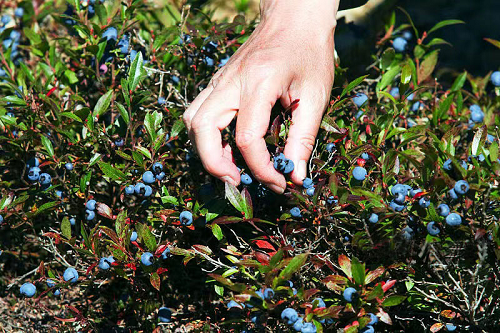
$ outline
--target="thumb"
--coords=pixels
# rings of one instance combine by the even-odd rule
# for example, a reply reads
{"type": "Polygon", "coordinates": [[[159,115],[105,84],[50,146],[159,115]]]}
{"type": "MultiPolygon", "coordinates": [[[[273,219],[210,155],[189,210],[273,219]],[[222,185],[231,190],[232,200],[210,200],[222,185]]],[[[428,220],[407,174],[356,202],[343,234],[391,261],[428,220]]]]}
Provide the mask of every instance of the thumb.
{"type": "Polygon", "coordinates": [[[324,96],[316,96],[309,93],[301,96],[298,106],[292,113],[292,124],[290,128],[284,151],[285,156],[293,161],[295,166],[294,170],[291,174],[291,180],[298,185],[302,185],[303,180],[307,175],[307,164],[313,150],[317,133],[319,129],[324,109],[326,108],[327,100],[324,96]]]}

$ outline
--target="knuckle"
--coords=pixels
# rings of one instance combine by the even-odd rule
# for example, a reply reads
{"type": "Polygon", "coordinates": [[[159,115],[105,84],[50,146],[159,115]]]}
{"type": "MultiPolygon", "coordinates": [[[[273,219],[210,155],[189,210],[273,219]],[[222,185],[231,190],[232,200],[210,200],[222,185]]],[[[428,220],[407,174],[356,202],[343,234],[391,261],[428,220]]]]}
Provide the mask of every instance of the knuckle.
{"type": "Polygon", "coordinates": [[[298,141],[302,147],[303,147],[310,153],[312,152],[314,147],[315,141],[316,138],[314,134],[302,134],[298,141]]]}
{"type": "Polygon", "coordinates": [[[192,116],[188,109],[187,111],[185,111],[182,117],[183,121],[186,126],[190,126],[192,121],[192,116]]]}
{"type": "Polygon", "coordinates": [[[239,129],[241,130],[237,130],[235,139],[237,147],[241,150],[244,150],[248,148],[254,143],[257,138],[257,137],[256,133],[252,130],[248,129],[239,129]]]}
{"type": "Polygon", "coordinates": [[[207,129],[210,123],[209,117],[203,113],[198,112],[192,119],[191,124],[191,128],[195,135],[200,133],[207,129]]]}

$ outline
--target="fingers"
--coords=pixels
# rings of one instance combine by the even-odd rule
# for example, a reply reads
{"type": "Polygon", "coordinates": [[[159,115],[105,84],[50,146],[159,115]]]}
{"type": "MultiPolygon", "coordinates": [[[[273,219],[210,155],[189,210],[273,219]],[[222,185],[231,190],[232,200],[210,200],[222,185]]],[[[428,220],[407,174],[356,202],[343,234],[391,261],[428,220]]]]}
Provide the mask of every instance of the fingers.
{"type": "Polygon", "coordinates": [[[246,89],[241,92],[240,109],[238,115],[236,127],[236,143],[250,170],[257,180],[266,185],[272,190],[278,193],[283,193],[286,187],[286,181],[283,175],[276,171],[273,166],[264,138],[268,129],[271,110],[276,100],[280,97],[281,89],[281,85],[272,82],[264,83],[261,81],[258,87],[246,89]]]}
{"type": "Polygon", "coordinates": [[[212,85],[210,85],[206,88],[197,96],[186,110],[183,115],[183,120],[186,126],[188,133],[191,133],[192,121],[197,112],[201,106],[205,101],[214,89],[212,85]]]}
{"type": "Polygon", "coordinates": [[[322,116],[326,106],[329,96],[325,93],[316,93],[311,89],[307,89],[303,88],[301,91],[300,100],[297,108],[293,111],[292,118],[292,124],[290,128],[284,152],[285,156],[293,161],[296,167],[291,174],[291,180],[296,184],[301,185],[303,180],[307,174],[307,163],[313,150],[317,133],[321,123],[322,116]]]}
{"type": "Polygon", "coordinates": [[[217,86],[201,105],[193,118],[191,122],[191,129],[193,138],[199,155],[205,169],[214,176],[235,185],[239,184],[240,180],[239,172],[232,160],[232,153],[229,145],[223,145],[221,134],[221,130],[228,126],[231,121],[234,117],[239,103],[239,90],[235,87],[226,86],[222,87],[217,86]]]}

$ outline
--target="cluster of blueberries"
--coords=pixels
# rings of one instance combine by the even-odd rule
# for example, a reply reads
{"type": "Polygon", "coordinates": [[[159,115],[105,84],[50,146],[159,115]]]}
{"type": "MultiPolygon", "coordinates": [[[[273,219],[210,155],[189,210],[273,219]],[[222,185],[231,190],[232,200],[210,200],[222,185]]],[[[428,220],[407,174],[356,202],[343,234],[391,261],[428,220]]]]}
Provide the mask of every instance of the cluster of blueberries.
{"type": "MultiPolygon", "coordinates": [[[[63,274],[63,278],[65,282],[75,283],[78,281],[79,275],[75,268],[71,267],[68,267],[63,274]]],[[[36,286],[30,282],[25,282],[20,288],[20,294],[30,298],[36,294],[36,286]]],[[[47,279],[46,283],[49,288],[52,288],[56,286],[56,282],[51,279],[47,279]]],[[[60,289],[57,289],[52,292],[56,296],[60,296],[60,289]]]]}
{"type": "MultiPolygon", "coordinates": [[[[219,45],[217,41],[214,41],[207,37],[204,41],[205,45],[201,48],[204,55],[202,60],[204,64],[208,67],[215,67],[215,54],[219,45]]],[[[190,44],[192,41],[192,37],[188,34],[182,34],[179,41],[179,45],[190,44]]],[[[219,60],[218,67],[222,67],[230,60],[230,56],[228,52],[224,57],[219,60]]],[[[188,60],[188,65],[192,65],[194,59],[188,56],[187,62],[188,60]]]]}
{"type": "MultiPolygon", "coordinates": [[[[21,32],[15,29],[10,32],[9,37],[8,37],[2,41],[3,47],[4,47],[4,51],[10,48],[11,50],[10,57],[16,65],[20,61],[20,56],[18,47],[20,44],[21,32]]],[[[12,18],[7,13],[0,18],[0,33],[7,29],[7,25],[11,22],[12,18]]],[[[21,7],[17,7],[14,12],[14,16],[21,19],[24,15],[24,9],[21,7]]],[[[0,69],[0,77],[4,77],[7,75],[3,69],[0,69]]]]}
{"type": "Polygon", "coordinates": [[[146,197],[151,197],[153,190],[149,184],[153,184],[156,181],[162,181],[165,177],[165,173],[163,170],[163,165],[159,162],[155,162],[152,167],[152,171],[147,171],[143,173],[142,178],[143,182],[139,182],[134,185],[129,185],[125,187],[125,195],[131,195],[135,194],[139,196],[146,197]]]}
{"type": "Polygon", "coordinates": [[[42,187],[46,188],[50,187],[52,179],[49,173],[41,173],[41,169],[39,168],[40,162],[41,161],[37,158],[32,158],[27,162],[26,166],[28,169],[27,177],[32,183],[39,182],[42,187]]]}
{"type": "Polygon", "coordinates": [[[412,33],[409,31],[403,31],[402,36],[396,37],[393,41],[393,47],[395,51],[399,53],[403,53],[407,49],[408,43],[413,37],[412,33]]]}

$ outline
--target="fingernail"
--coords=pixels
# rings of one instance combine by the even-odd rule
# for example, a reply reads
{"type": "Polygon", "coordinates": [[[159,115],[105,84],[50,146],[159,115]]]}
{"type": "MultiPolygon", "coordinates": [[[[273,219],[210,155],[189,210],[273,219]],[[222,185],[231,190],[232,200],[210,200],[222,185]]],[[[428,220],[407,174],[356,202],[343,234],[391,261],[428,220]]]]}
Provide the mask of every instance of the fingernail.
{"type": "Polygon", "coordinates": [[[236,182],[230,177],[228,176],[224,176],[220,179],[224,182],[227,182],[232,185],[236,186],[236,182]]]}
{"type": "Polygon", "coordinates": [[[273,184],[268,186],[272,191],[276,193],[281,194],[283,193],[285,189],[279,186],[273,184]]]}
{"type": "Polygon", "coordinates": [[[307,162],[304,160],[300,160],[297,167],[297,175],[298,179],[303,180],[305,177],[306,179],[307,169],[307,162]]]}

